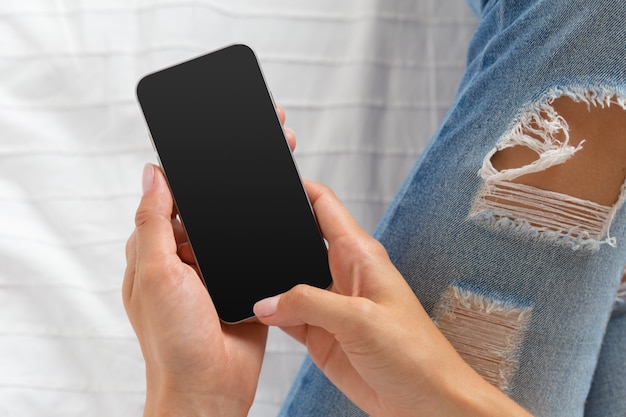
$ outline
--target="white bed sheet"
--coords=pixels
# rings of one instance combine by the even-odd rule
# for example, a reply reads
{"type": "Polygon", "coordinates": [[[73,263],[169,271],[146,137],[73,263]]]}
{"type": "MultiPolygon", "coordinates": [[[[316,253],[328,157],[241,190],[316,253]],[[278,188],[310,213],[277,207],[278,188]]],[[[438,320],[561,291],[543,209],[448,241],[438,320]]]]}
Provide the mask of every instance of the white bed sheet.
{"type": "MultiPolygon", "coordinates": [[[[378,219],[448,108],[464,67],[465,49],[476,22],[463,0],[133,0],[3,0],[0,4],[0,416],[107,416],[141,416],[145,389],[143,359],[122,305],[120,289],[124,266],[124,244],[133,227],[133,215],[140,196],[140,179],[143,163],[155,160],[134,94],[136,82],[143,74],[234,42],[249,43],[257,52],[277,102],[286,107],[288,124],[298,136],[296,159],[303,176],[331,185],[366,230],[373,231],[378,219]]],[[[284,334],[272,329],[252,416],[275,416],[305,352],[284,334]]]]}

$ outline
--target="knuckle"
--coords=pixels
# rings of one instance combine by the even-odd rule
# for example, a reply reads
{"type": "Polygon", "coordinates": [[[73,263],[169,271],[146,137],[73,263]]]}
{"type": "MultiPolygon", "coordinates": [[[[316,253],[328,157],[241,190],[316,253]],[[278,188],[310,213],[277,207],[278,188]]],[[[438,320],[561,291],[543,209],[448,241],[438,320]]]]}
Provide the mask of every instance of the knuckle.
{"type": "Polygon", "coordinates": [[[147,209],[140,206],[137,210],[135,214],[135,225],[136,227],[140,227],[148,222],[151,216],[151,211],[147,209]]]}
{"type": "Polygon", "coordinates": [[[389,255],[388,254],[384,246],[378,240],[371,238],[370,238],[366,249],[370,254],[378,258],[382,257],[386,257],[389,255]]]}
{"type": "MultiPolygon", "coordinates": [[[[376,330],[381,327],[380,323],[380,319],[382,315],[380,306],[370,299],[364,298],[359,298],[355,297],[350,300],[351,304],[351,321],[350,325],[351,331],[361,335],[366,338],[371,335],[372,332],[376,333],[376,330]]],[[[388,326],[388,323],[382,325],[382,327],[388,326]]]]}
{"type": "Polygon", "coordinates": [[[142,291],[147,291],[148,294],[158,293],[162,291],[171,292],[182,282],[181,277],[185,274],[173,265],[164,262],[160,261],[143,262],[139,264],[136,273],[136,280],[142,291]]]}
{"type": "Polygon", "coordinates": [[[321,290],[306,284],[297,284],[290,290],[283,295],[280,302],[285,310],[286,311],[299,314],[305,314],[319,307],[319,304],[322,300],[318,292],[321,290]]]}
{"type": "Polygon", "coordinates": [[[342,247],[339,252],[346,254],[350,257],[350,261],[355,265],[360,265],[379,264],[382,260],[386,260],[388,257],[388,253],[382,244],[378,241],[370,236],[359,236],[349,235],[335,242],[337,246],[341,245],[342,247]]]}
{"type": "Polygon", "coordinates": [[[302,303],[310,299],[311,295],[311,287],[305,284],[296,284],[288,293],[287,301],[291,304],[297,305],[302,303]]]}
{"type": "Polygon", "coordinates": [[[318,198],[325,199],[335,199],[337,198],[335,192],[328,186],[322,183],[315,183],[317,188],[317,192],[316,193],[318,197],[318,198]]]}
{"type": "Polygon", "coordinates": [[[361,322],[365,324],[373,322],[379,315],[379,309],[377,304],[371,300],[367,298],[359,297],[360,298],[354,297],[352,302],[353,304],[353,308],[357,316],[361,318],[361,322]]]}

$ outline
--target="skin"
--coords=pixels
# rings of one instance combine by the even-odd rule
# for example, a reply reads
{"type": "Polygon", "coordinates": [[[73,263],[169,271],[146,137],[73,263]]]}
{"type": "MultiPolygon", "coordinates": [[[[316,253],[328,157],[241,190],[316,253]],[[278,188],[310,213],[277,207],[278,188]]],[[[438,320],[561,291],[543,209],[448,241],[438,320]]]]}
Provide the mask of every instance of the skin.
{"type": "MultiPolygon", "coordinates": [[[[530,416],[527,412],[483,379],[464,362],[433,323],[408,285],[390,261],[383,246],[361,229],[332,191],[323,185],[306,181],[305,186],[329,249],[329,262],[334,282],[330,291],[301,285],[285,293],[259,302],[254,306],[258,321],[227,326],[219,321],[209,295],[195,270],[189,248],[173,208],[172,198],[161,170],[148,163],[144,170],[143,185],[144,193],[135,216],[136,228],[128,239],[126,251],[127,263],[122,291],[125,308],[140,344],[146,365],[147,392],[144,416],[245,416],[253,402],[264,352],[268,325],[279,326],[303,344],[317,365],[354,403],[372,416],[530,416]]],[[[286,135],[291,147],[295,148],[295,136],[288,129],[286,135]]],[[[277,112],[284,124],[285,114],[280,107],[277,112]]]]}
{"type": "MultiPolygon", "coordinates": [[[[538,188],[565,194],[607,206],[614,205],[626,180],[626,113],[617,103],[607,107],[589,106],[582,102],[576,102],[566,96],[555,100],[553,104],[554,109],[567,123],[570,136],[570,144],[577,147],[584,139],[583,148],[565,163],[553,166],[541,172],[523,175],[514,181],[538,188]]],[[[497,152],[492,159],[493,166],[498,170],[521,167],[534,161],[538,156],[535,152],[523,146],[516,146],[497,152]]]]}

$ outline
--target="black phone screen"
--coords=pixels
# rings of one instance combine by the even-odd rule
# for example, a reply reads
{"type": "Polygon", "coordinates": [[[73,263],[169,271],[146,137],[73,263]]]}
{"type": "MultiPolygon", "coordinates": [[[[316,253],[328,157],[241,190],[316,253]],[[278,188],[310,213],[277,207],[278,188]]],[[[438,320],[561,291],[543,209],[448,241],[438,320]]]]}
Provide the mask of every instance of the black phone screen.
{"type": "Polygon", "coordinates": [[[327,249],[308,200],[256,56],[247,45],[235,44],[147,75],[137,84],[137,98],[144,114],[159,161],[167,179],[196,260],[202,279],[210,294],[220,318],[227,323],[236,323],[253,317],[252,306],[258,300],[284,292],[300,282],[323,288],[330,286],[332,279],[328,268],[327,249]]]}

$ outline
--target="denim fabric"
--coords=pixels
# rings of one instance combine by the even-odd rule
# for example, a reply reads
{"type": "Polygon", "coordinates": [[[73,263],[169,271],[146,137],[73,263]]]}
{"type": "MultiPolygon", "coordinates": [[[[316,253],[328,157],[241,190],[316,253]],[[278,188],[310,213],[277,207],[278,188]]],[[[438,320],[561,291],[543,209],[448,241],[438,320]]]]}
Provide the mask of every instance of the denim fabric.
{"type": "Polygon", "coordinates": [[[616,310],[610,320],[604,339],[603,345],[592,384],[591,390],[587,400],[585,417],[622,417],[626,415],[626,377],[624,377],[626,360],[626,311],[620,311],[616,310]]]}
{"type": "MultiPolygon", "coordinates": [[[[534,111],[558,96],[568,96],[597,104],[613,96],[623,108],[626,95],[626,3],[609,0],[474,1],[471,5],[481,19],[468,49],[467,68],[451,109],[389,207],[375,233],[428,312],[435,316],[452,288],[508,309],[518,308],[529,313],[520,332],[520,341],[509,354],[512,365],[505,392],[536,416],[626,416],[624,356],[626,337],[624,316],[616,314],[607,328],[626,258],[626,212],[623,207],[624,194],[609,211],[601,235],[554,233],[499,216],[496,210],[476,209],[476,200],[485,184],[483,161],[526,111],[534,111]]],[[[281,416],[353,416],[364,415],[330,384],[308,358],[304,363],[281,412],[281,416]]]]}

